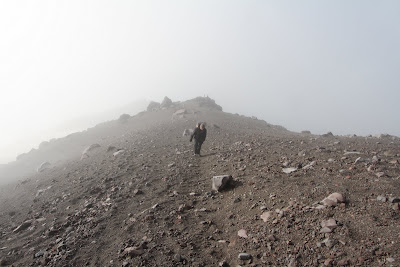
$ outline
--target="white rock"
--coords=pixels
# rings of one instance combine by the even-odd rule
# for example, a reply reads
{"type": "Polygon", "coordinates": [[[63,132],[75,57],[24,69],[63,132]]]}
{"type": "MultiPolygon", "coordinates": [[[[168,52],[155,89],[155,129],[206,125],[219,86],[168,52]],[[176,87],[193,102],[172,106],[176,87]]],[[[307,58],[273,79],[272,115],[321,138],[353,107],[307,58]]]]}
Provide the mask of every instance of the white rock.
{"type": "Polygon", "coordinates": [[[333,231],[328,227],[323,227],[322,229],[321,227],[320,233],[330,233],[333,231]]]}
{"type": "Polygon", "coordinates": [[[244,238],[248,238],[247,233],[248,232],[244,229],[242,229],[238,231],[238,236],[244,238]]]}
{"type": "Polygon", "coordinates": [[[37,172],[42,172],[47,169],[49,169],[51,165],[50,163],[46,161],[47,162],[43,162],[37,169],[37,172]]]}
{"type": "Polygon", "coordinates": [[[268,211],[270,212],[265,212],[259,217],[265,222],[267,222],[272,215],[272,212],[268,211]]]}
{"type": "Polygon", "coordinates": [[[290,167],[288,168],[283,168],[282,171],[287,174],[293,173],[293,172],[297,171],[297,168],[290,167]]]}
{"type": "Polygon", "coordinates": [[[179,109],[181,110],[177,110],[173,115],[174,116],[182,115],[186,113],[186,110],[184,109],[179,109]]]}
{"type": "Polygon", "coordinates": [[[335,220],[331,218],[332,219],[324,220],[321,222],[321,226],[322,228],[326,227],[332,229],[336,228],[337,226],[336,220],[335,220]]]}
{"type": "Polygon", "coordinates": [[[313,161],[311,162],[302,168],[305,169],[311,169],[316,163],[316,161],[313,161]]]}
{"type": "Polygon", "coordinates": [[[222,190],[233,180],[231,175],[223,175],[221,176],[214,176],[212,179],[212,189],[216,191],[218,191],[222,190]]]}
{"type": "Polygon", "coordinates": [[[354,164],[357,164],[359,162],[363,162],[364,160],[360,157],[359,157],[355,160],[354,164]]]}
{"type": "Polygon", "coordinates": [[[328,196],[328,197],[321,201],[322,204],[326,206],[335,206],[339,203],[341,203],[345,202],[345,199],[342,194],[338,193],[332,193],[332,194],[328,196]]]}
{"type": "Polygon", "coordinates": [[[92,144],[86,148],[82,153],[81,159],[83,159],[89,157],[89,153],[94,150],[100,147],[102,147],[98,144],[92,144]]]}
{"type": "Polygon", "coordinates": [[[118,151],[113,153],[114,158],[115,157],[119,155],[124,153],[125,150],[118,150],[118,151]]]}

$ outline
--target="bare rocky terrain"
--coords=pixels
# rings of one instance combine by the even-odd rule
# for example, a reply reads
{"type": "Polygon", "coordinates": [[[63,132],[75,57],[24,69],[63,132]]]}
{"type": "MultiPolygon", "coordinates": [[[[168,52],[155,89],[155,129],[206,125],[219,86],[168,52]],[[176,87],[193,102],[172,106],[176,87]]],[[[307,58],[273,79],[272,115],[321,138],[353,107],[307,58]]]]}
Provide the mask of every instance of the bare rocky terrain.
{"type": "Polygon", "coordinates": [[[19,166],[28,166],[17,181],[0,187],[0,266],[291,266],[400,266],[400,168],[400,138],[384,135],[372,137],[317,135],[306,133],[294,133],[261,120],[223,112],[210,98],[197,98],[183,103],[168,103],[131,117],[123,116],[119,119],[44,145],[38,151],[24,156],[9,166],[1,167],[9,173],[19,166]],[[202,148],[202,157],[193,156],[193,144],[182,133],[200,121],[207,122],[208,137],[202,148]],[[233,180],[219,191],[212,190],[212,178],[219,175],[231,175],[233,180]],[[51,164],[39,174],[29,172],[44,160],[51,164]]]}

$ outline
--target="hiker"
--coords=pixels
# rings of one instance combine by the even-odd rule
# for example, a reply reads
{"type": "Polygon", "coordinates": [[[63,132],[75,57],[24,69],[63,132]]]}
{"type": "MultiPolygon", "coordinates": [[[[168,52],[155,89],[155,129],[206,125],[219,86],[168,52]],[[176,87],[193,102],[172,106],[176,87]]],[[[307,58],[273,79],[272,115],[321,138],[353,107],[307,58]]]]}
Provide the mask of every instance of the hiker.
{"type": "Polygon", "coordinates": [[[193,137],[195,141],[194,146],[194,154],[200,156],[200,153],[201,147],[206,138],[207,132],[206,128],[205,127],[205,123],[198,123],[192,135],[191,134],[190,142],[192,142],[193,137]]]}

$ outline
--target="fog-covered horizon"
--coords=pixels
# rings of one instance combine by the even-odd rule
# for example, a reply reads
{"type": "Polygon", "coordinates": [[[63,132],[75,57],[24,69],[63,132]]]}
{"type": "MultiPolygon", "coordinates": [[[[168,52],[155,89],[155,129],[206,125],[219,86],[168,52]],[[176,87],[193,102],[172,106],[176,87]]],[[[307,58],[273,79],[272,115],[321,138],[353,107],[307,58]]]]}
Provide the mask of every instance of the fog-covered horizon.
{"type": "Polygon", "coordinates": [[[19,154],[27,152],[41,142],[118,117],[110,111],[145,100],[161,101],[165,95],[176,101],[184,101],[198,96],[209,95],[227,112],[253,116],[297,132],[305,130],[318,134],[329,132],[340,135],[354,134],[363,136],[384,133],[400,136],[400,108],[398,104],[400,77],[397,73],[400,66],[400,18],[398,14],[400,1],[318,1],[292,1],[112,1],[1,1],[0,6],[0,75],[0,122],[2,126],[0,137],[0,164],[13,160],[19,154]],[[81,121],[79,125],[71,125],[71,121],[81,121]],[[83,123],[81,118],[91,118],[83,123]]]}
{"type": "Polygon", "coordinates": [[[1,145],[0,164],[6,164],[15,161],[16,157],[33,149],[37,149],[42,142],[50,141],[52,139],[64,138],[70,134],[84,131],[97,125],[109,121],[118,119],[120,115],[125,114],[134,115],[144,110],[149,102],[149,100],[143,99],[125,104],[118,107],[114,107],[110,109],[94,111],[90,111],[78,117],[66,118],[62,118],[62,121],[42,126],[47,122],[43,121],[39,122],[42,123],[40,127],[38,126],[35,130],[31,130],[32,134],[26,137],[22,131],[21,134],[14,136],[16,143],[2,143],[1,145]]]}

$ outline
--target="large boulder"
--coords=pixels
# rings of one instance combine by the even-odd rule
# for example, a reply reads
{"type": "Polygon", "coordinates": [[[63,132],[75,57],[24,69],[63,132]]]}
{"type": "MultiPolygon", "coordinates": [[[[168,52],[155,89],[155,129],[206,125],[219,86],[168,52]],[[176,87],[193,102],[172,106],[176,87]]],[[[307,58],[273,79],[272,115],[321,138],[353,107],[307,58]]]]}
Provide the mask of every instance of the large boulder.
{"type": "Polygon", "coordinates": [[[148,106],[147,109],[147,111],[152,111],[159,110],[161,106],[161,104],[157,102],[153,101],[151,101],[148,106]]]}
{"type": "Polygon", "coordinates": [[[113,156],[116,157],[121,154],[123,154],[125,150],[121,149],[113,153],[113,156]]]}
{"type": "Polygon", "coordinates": [[[51,164],[50,163],[46,161],[47,162],[43,162],[37,169],[37,172],[41,172],[45,171],[45,170],[50,168],[51,164]]]}
{"type": "Polygon", "coordinates": [[[173,104],[172,100],[166,96],[165,96],[162,102],[161,103],[161,108],[168,108],[172,106],[173,104]]]}
{"type": "Polygon", "coordinates": [[[185,117],[186,111],[185,109],[180,109],[173,113],[172,118],[173,119],[181,119],[185,117]]]}
{"type": "Polygon", "coordinates": [[[199,107],[202,107],[210,109],[214,109],[220,111],[222,111],[222,107],[215,103],[215,100],[212,99],[207,96],[208,97],[198,97],[193,99],[192,102],[196,103],[199,107]]]}
{"type": "Polygon", "coordinates": [[[325,134],[322,134],[322,137],[333,137],[335,136],[331,133],[333,132],[329,132],[325,134]]]}
{"type": "Polygon", "coordinates": [[[226,188],[233,180],[232,176],[228,175],[223,175],[219,176],[214,176],[212,179],[212,189],[215,191],[220,191],[226,188]]]}
{"type": "Polygon", "coordinates": [[[49,143],[48,141],[44,141],[40,143],[38,147],[39,149],[43,149],[47,147],[48,147],[49,143]]]}
{"type": "Polygon", "coordinates": [[[118,120],[119,121],[122,123],[125,123],[132,117],[128,114],[124,114],[120,115],[120,116],[118,120]]]}
{"type": "Polygon", "coordinates": [[[96,149],[101,147],[100,145],[96,143],[97,144],[92,144],[86,148],[85,149],[82,153],[81,158],[81,160],[85,158],[88,158],[90,156],[90,152],[94,151],[96,149]]]}

